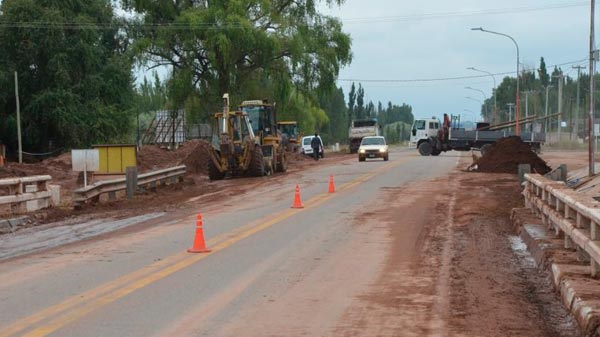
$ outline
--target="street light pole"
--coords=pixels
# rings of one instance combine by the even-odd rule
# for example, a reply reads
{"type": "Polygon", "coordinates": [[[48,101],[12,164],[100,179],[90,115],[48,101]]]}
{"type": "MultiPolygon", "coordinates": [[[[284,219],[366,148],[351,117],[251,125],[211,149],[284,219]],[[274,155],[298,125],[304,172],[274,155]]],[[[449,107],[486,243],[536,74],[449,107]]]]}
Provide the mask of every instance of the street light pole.
{"type": "Polygon", "coordinates": [[[594,38],[594,29],[595,7],[595,0],[591,0],[591,18],[590,22],[589,59],[590,90],[590,105],[588,122],[589,126],[589,176],[593,176],[595,173],[595,151],[594,144],[595,139],[594,120],[594,70],[595,52],[594,47],[595,43],[594,38]]]}
{"type": "Polygon", "coordinates": [[[485,114],[488,118],[490,117],[488,113],[487,106],[485,103],[486,99],[487,101],[487,97],[484,92],[485,91],[479,90],[481,89],[476,89],[469,86],[468,86],[464,88],[466,89],[480,92],[482,95],[484,99],[483,103],[485,114]]]}
{"type": "Polygon", "coordinates": [[[476,127],[477,119],[475,117],[476,115],[477,114],[472,111],[468,109],[464,109],[464,112],[468,113],[468,115],[470,115],[472,119],[472,122],[475,129],[476,127]]]}
{"type": "Polygon", "coordinates": [[[494,74],[490,72],[473,67],[469,67],[466,69],[484,73],[485,73],[492,77],[494,85],[493,90],[494,102],[494,106],[492,124],[498,123],[497,122],[497,99],[496,88],[497,90],[496,80],[494,74]]]}
{"type": "Polygon", "coordinates": [[[516,95],[516,117],[515,115],[516,123],[516,131],[517,137],[520,133],[519,125],[520,99],[519,76],[519,47],[515,39],[510,36],[506,34],[493,31],[486,30],[481,27],[477,28],[471,28],[471,30],[476,30],[506,37],[510,39],[514,44],[516,48],[517,57],[516,68],[516,78],[517,82],[516,95]]]}
{"type": "Polygon", "coordinates": [[[468,96],[464,97],[467,99],[469,99],[477,102],[481,105],[482,105],[482,101],[479,100],[468,96]]]}

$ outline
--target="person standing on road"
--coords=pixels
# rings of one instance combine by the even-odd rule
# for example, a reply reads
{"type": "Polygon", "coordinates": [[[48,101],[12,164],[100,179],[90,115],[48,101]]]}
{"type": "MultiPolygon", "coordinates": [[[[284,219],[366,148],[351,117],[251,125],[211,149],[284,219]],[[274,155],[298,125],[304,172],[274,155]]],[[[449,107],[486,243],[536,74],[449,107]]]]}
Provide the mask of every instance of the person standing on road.
{"type": "Polygon", "coordinates": [[[315,135],[312,139],[311,142],[311,146],[313,150],[313,155],[315,160],[318,161],[320,153],[321,147],[322,149],[322,144],[320,138],[318,137],[318,133],[315,133],[315,135]]]}

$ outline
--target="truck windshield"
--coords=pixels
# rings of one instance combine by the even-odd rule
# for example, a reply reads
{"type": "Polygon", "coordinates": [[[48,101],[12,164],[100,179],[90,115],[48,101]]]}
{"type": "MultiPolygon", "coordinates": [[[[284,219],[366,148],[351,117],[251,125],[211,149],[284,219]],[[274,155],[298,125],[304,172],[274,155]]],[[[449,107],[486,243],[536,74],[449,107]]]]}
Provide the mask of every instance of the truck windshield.
{"type": "Polygon", "coordinates": [[[416,120],[414,123],[414,127],[412,128],[419,130],[424,130],[426,125],[426,121],[424,120],[416,120]]]}

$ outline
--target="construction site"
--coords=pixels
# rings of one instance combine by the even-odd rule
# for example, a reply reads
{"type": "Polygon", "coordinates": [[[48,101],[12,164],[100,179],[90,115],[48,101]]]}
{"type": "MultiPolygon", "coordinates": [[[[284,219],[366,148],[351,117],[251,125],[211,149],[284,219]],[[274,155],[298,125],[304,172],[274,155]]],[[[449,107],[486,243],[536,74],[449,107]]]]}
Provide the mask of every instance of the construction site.
{"type": "Polygon", "coordinates": [[[0,163],[0,337],[101,337],[266,337],[340,336],[344,337],[600,337],[600,168],[598,111],[594,1],[419,2],[368,1],[43,1],[3,0],[0,9],[0,163]]]}
{"type": "MultiPolygon", "coordinates": [[[[394,147],[390,164],[377,161],[356,162],[356,154],[329,151],[320,162],[300,153],[288,152],[286,172],[261,177],[233,177],[215,181],[209,178],[210,143],[203,140],[186,141],[174,147],[147,144],[135,152],[139,175],[185,165],[180,179],[137,188],[132,199],[123,190],[110,197],[106,194],[75,208],[76,190],[83,186],[82,172],[73,172],[70,152],[32,164],[7,163],[0,171],[0,183],[17,178],[51,175],[50,185],[60,185],[60,204],[19,215],[10,206],[3,215],[0,251],[2,261],[2,294],[9,294],[16,286],[47,279],[43,288],[55,283],[48,277],[90,269],[97,264],[123,264],[134,270],[140,267],[137,256],[147,255],[154,263],[145,268],[173,265],[176,271],[161,274],[159,283],[137,288],[131,295],[97,294],[94,288],[112,285],[109,274],[87,285],[92,293],[83,292],[81,305],[99,308],[87,314],[92,318],[138,292],[149,291],[179,274],[205,268],[210,259],[242,254],[259,261],[226,263],[242,273],[233,281],[213,289],[202,303],[174,302],[168,324],[148,328],[157,335],[179,336],[202,331],[221,336],[308,335],[447,336],[594,336],[599,327],[596,295],[600,285],[593,274],[595,257],[568,240],[570,233],[561,231],[558,223],[573,221],[573,228],[585,225],[575,204],[556,209],[572,209],[568,219],[541,216],[545,206],[533,207],[532,193],[547,201],[551,199],[537,180],[548,179],[547,186],[573,190],[584,207],[593,207],[596,182],[586,178],[585,152],[546,150],[539,156],[516,136],[497,141],[487,152],[450,152],[433,157],[421,157],[415,149],[394,147]],[[200,243],[194,233],[195,218],[207,230],[200,243]],[[273,231],[275,244],[250,243],[273,231]],[[206,251],[207,262],[200,262],[186,251],[206,251]],[[167,251],[152,246],[171,236],[167,251]],[[517,174],[524,163],[533,176],[517,174]],[[298,261],[290,255],[291,251],[302,252],[298,261]],[[225,323],[217,317],[225,314],[232,318],[225,323]],[[262,247],[258,255],[249,252],[262,247]]],[[[35,323],[20,309],[5,317],[1,336],[12,336],[24,326],[44,330],[53,320],[79,316],[77,309],[57,310],[50,303],[43,320],[35,323]]],[[[89,335],[66,321],[56,329],[58,335],[89,335]]],[[[115,177],[90,174],[88,184],[115,177]]],[[[595,226],[594,213],[581,212],[591,226],[595,226]]],[[[206,286],[221,273],[212,270],[206,286]]],[[[10,295],[2,306],[14,307],[10,295]]],[[[110,332],[128,328],[111,326],[110,332]]]]}

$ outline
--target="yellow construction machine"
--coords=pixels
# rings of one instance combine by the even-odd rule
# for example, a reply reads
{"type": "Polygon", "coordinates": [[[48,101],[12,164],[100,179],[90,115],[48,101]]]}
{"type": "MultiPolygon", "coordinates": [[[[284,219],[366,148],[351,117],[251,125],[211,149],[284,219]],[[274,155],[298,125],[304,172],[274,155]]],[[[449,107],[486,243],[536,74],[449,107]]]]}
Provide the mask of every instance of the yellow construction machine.
{"type": "Polygon", "coordinates": [[[277,123],[278,129],[282,136],[282,142],[285,149],[289,152],[297,152],[299,148],[299,143],[303,136],[302,132],[299,132],[298,125],[297,121],[282,121],[277,123]]]}
{"type": "Polygon", "coordinates": [[[215,121],[213,129],[212,148],[208,162],[208,175],[211,180],[223,179],[226,175],[235,176],[258,176],[269,175],[274,172],[285,172],[287,168],[287,158],[282,143],[282,138],[277,128],[274,106],[266,101],[256,100],[243,102],[238,111],[229,111],[229,97],[227,93],[223,97],[223,111],[215,114],[215,121]]]}

